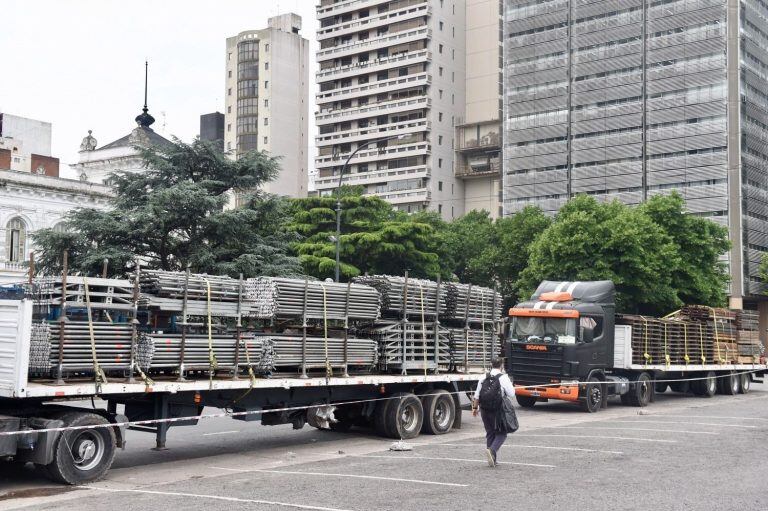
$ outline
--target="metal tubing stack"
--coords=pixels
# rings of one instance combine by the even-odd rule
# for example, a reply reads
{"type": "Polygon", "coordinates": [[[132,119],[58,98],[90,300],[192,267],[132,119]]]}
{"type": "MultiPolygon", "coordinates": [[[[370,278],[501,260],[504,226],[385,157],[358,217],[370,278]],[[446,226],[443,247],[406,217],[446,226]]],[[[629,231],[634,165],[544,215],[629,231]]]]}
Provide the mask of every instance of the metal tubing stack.
{"type": "MultiPolygon", "coordinates": [[[[86,280],[92,309],[101,309],[130,311],[133,307],[133,286],[129,280],[122,279],[86,278],[78,276],[66,276],[66,299],[67,307],[86,308],[85,289],[86,280]]],[[[36,305],[43,306],[61,306],[64,289],[62,285],[62,278],[41,277],[36,280],[37,295],[41,298],[36,305]]]]}
{"type": "Polygon", "coordinates": [[[380,368],[384,371],[425,371],[447,370],[451,368],[451,348],[450,331],[446,328],[432,322],[408,321],[388,321],[379,323],[363,330],[364,335],[368,336],[378,341],[380,349],[380,368]]]}
{"type": "Polygon", "coordinates": [[[451,354],[453,367],[459,368],[479,367],[486,368],[490,367],[491,360],[500,353],[501,344],[496,337],[498,335],[492,330],[472,328],[471,329],[459,328],[450,328],[451,342],[451,354]]]}
{"type": "MultiPolygon", "coordinates": [[[[207,335],[187,334],[184,343],[184,371],[205,371],[227,369],[231,371],[235,366],[236,358],[238,363],[238,371],[246,370],[250,366],[256,374],[270,374],[274,368],[275,352],[269,339],[248,334],[241,337],[238,350],[238,342],[234,334],[212,334],[210,341],[207,335]],[[211,353],[215,362],[212,364],[211,353]],[[239,358],[235,355],[239,350],[239,358]]],[[[174,371],[180,367],[182,340],[181,334],[147,334],[154,342],[154,354],[148,370],[152,374],[162,370],[174,371]]]]}
{"type": "Polygon", "coordinates": [[[307,280],[282,278],[264,277],[265,278],[248,279],[246,285],[246,297],[252,304],[254,316],[261,319],[288,318],[298,318],[328,320],[354,320],[375,321],[379,316],[379,295],[374,288],[358,284],[331,283],[307,280]]]}
{"type": "Polygon", "coordinates": [[[459,320],[474,324],[498,321],[502,314],[502,298],[498,292],[489,288],[467,284],[447,283],[446,288],[454,290],[447,293],[447,297],[451,300],[446,314],[447,318],[459,320]]]}
{"type": "Polygon", "coordinates": [[[399,317],[405,315],[433,317],[437,314],[441,316],[448,313],[449,304],[454,302],[454,298],[449,298],[447,295],[456,291],[452,286],[439,286],[436,282],[428,280],[381,275],[363,276],[354,278],[353,282],[371,287],[377,290],[381,296],[381,308],[382,316],[393,317],[399,317]],[[435,307],[439,301],[439,307],[435,307]]]}
{"type": "MultiPolygon", "coordinates": [[[[351,373],[369,372],[377,365],[378,359],[377,342],[371,339],[351,337],[346,339],[338,337],[329,337],[327,341],[328,362],[331,367],[344,369],[351,373]],[[346,343],[346,357],[345,354],[345,341],[346,343]]],[[[301,370],[303,357],[302,344],[304,338],[300,335],[287,335],[263,334],[273,344],[275,353],[274,365],[278,372],[301,370]]],[[[322,337],[306,337],[306,369],[326,369],[326,339],[322,337]]]]}
{"type": "Polygon", "coordinates": [[[238,302],[238,280],[225,276],[190,273],[187,285],[187,277],[185,272],[177,272],[157,270],[143,270],[140,274],[139,282],[142,293],[166,298],[183,299],[186,286],[188,300],[208,301],[209,297],[208,290],[210,286],[210,300],[220,302],[238,302]]]}

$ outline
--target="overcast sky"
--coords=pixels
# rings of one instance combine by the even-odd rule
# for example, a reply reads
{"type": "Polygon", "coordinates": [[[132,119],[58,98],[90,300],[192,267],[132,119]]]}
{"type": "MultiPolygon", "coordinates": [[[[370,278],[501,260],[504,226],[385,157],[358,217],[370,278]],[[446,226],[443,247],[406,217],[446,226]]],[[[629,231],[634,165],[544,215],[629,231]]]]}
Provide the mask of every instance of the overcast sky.
{"type": "MultiPolygon", "coordinates": [[[[225,39],[241,31],[266,27],[268,17],[287,12],[297,12],[303,19],[302,36],[310,40],[310,83],[314,83],[315,21],[315,0],[221,0],[217,2],[192,0],[2,0],[2,26],[0,30],[0,46],[3,50],[3,70],[0,82],[0,112],[51,122],[53,126],[52,156],[61,158],[62,177],[74,177],[67,165],[75,162],[82,139],[90,128],[101,146],[126,135],[135,127],[134,118],[142,111],[144,59],[149,59],[149,111],[157,120],[152,129],[168,137],[172,134],[186,141],[199,134],[199,114],[224,110],[225,39]]],[[[313,146],[308,151],[310,168],[315,151],[313,146]]],[[[310,140],[313,145],[314,130],[310,115],[310,140]]],[[[314,98],[315,88],[310,86],[310,96],[314,98]]],[[[310,101],[310,114],[315,108],[310,101]]]]}

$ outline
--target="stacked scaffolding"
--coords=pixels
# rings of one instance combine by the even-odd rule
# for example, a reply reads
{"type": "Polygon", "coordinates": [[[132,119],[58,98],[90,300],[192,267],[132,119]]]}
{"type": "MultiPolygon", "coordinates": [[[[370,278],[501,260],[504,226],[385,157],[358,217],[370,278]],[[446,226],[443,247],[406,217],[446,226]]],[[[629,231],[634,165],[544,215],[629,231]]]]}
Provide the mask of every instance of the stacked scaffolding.
{"type": "Polygon", "coordinates": [[[428,280],[383,275],[357,277],[353,279],[354,283],[367,285],[377,290],[381,298],[381,313],[383,317],[419,316],[424,315],[431,318],[447,314],[449,310],[449,303],[455,303],[455,298],[447,296],[456,290],[451,286],[442,286],[436,282],[428,280]]]}
{"type": "Polygon", "coordinates": [[[759,329],[758,313],[754,311],[741,310],[737,311],[736,326],[738,329],[738,339],[739,363],[759,363],[764,353],[764,347],[760,340],[759,329]]]}
{"type": "Polygon", "coordinates": [[[78,276],[67,276],[66,279],[59,277],[55,278],[43,277],[36,279],[32,286],[35,290],[37,306],[62,307],[66,301],[67,308],[86,308],[85,288],[87,283],[91,309],[128,311],[133,309],[133,285],[129,280],[121,279],[89,278],[78,276]]]}
{"type": "Polygon", "coordinates": [[[502,300],[500,294],[493,289],[467,284],[448,284],[456,290],[451,294],[457,298],[454,306],[450,308],[450,314],[446,321],[451,328],[453,368],[467,372],[479,368],[488,369],[492,359],[501,355],[501,343],[499,338],[500,324],[502,313],[502,300]]]}
{"type": "Polygon", "coordinates": [[[452,362],[450,331],[436,322],[426,322],[403,320],[384,320],[362,330],[363,335],[370,337],[378,342],[380,355],[379,368],[383,371],[388,372],[399,371],[403,373],[409,372],[449,370],[452,362]]]}

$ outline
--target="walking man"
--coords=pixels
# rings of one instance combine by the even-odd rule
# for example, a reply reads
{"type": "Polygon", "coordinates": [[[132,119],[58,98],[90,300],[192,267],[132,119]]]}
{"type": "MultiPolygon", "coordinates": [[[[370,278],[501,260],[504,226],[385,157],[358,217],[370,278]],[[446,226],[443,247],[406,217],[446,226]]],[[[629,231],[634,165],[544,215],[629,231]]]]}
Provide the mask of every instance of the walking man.
{"type": "Polygon", "coordinates": [[[496,467],[497,454],[507,437],[507,433],[498,432],[496,424],[497,414],[501,412],[502,400],[505,396],[511,397],[515,395],[514,387],[508,375],[502,372],[503,359],[495,358],[491,361],[492,370],[478,382],[472,405],[472,416],[477,416],[479,409],[486,433],[486,451],[489,467],[496,467]]]}

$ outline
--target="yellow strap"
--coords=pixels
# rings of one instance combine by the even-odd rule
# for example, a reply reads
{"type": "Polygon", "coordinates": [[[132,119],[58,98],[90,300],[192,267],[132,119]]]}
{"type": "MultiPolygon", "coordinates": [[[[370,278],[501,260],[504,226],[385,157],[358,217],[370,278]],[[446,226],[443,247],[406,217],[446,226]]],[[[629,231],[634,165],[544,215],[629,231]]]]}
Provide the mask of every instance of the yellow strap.
{"type": "Polygon", "coordinates": [[[93,362],[95,382],[97,387],[97,392],[100,391],[99,387],[101,383],[108,383],[107,379],[98,361],[95,342],[95,335],[92,318],[92,313],[87,276],[83,277],[87,316],[91,349],[93,362]]]}
{"type": "Polygon", "coordinates": [[[652,359],[648,351],[648,321],[644,316],[640,316],[644,323],[644,352],[645,366],[652,363],[652,359]]]}
{"type": "Polygon", "coordinates": [[[664,322],[664,343],[665,363],[667,367],[668,368],[671,364],[671,358],[669,354],[668,348],[667,337],[667,324],[668,323],[664,322]]]}
{"type": "Polygon", "coordinates": [[[702,324],[700,323],[699,322],[700,338],[700,350],[701,355],[700,356],[702,362],[702,366],[706,364],[706,358],[704,349],[703,328],[702,324]]]}
{"type": "Polygon", "coordinates": [[[327,296],[325,284],[321,283],[320,285],[322,289],[323,295],[323,317],[324,339],[325,362],[326,370],[326,378],[330,378],[333,374],[332,369],[329,358],[328,345],[327,311],[327,296]]]}
{"type": "Polygon", "coordinates": [[[685,365],[689,364],[690,360],[690,358],[688,352],[687,331],[687,323],[683,322],[684,332],[684,355],[685,365]]]}
{"type": "Polygon", "coordinates": [[[714,329],[718,360],[722,364],[726,362],[722,357],[720,347],[720,342],[717,327],[717,317],[716,312],[714,308],[710,307],[713,317],[714,329]]]}

